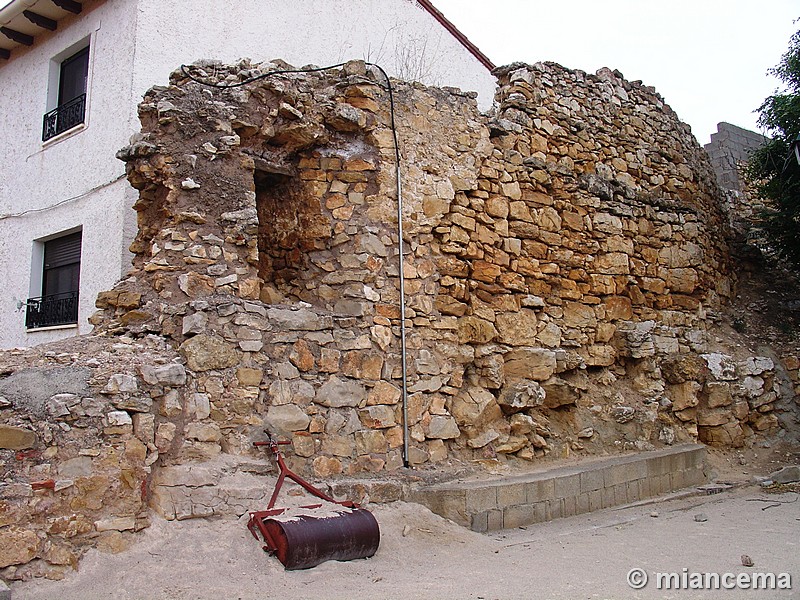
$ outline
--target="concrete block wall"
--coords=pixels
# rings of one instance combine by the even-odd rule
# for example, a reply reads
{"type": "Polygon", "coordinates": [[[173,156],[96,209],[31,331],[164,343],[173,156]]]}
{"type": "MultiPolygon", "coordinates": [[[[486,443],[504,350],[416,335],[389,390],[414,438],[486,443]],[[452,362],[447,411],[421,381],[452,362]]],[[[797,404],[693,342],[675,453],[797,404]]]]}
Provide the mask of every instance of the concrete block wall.
{"type": "Polygon", "coordinates": [[[423,504],[436,513],[455,522],[479,532],[517,527],[635,502],[704,483],[705,446],[688,444],[645,453],[594,460],[576,465],[494,480],[452,483],[409,489],[405,499],[423,504]]]}

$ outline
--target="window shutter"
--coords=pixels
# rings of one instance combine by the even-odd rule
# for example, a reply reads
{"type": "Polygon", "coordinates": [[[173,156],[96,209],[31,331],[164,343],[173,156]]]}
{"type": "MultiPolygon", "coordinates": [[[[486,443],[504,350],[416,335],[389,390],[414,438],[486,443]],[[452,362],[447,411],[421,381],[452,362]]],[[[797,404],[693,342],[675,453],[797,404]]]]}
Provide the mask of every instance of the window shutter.
{"type": "Polygon", "coordinates": [[[50,269],[81,262],[81,232],[77,232],[69,235],[51,240],[45,243],[44,264],[44,269],[50,269]]]}

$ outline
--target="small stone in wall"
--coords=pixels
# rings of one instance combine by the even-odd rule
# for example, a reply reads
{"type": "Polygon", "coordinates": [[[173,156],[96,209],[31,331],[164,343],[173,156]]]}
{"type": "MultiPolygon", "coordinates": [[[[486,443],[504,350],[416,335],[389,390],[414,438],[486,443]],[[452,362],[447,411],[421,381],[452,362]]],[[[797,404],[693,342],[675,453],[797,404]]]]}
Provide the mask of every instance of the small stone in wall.
{"type": "Polygon", "coordinates": [[[394,426],[396,422],[394,409],[390,406],[386,405],[373,405],[359,411],[359,417],[364,425],[372,429],[382,429],[394,426]]]}
{"type": "Polygon", "coordinates": [[[711,354],[705,354],[701,355],[705,361],[712,376],[718,381],[732,381],[737,379],[736,367],[731,357],[720,353],[713,353],[711,354]]]}
{"type": "Polygon", "coordinates": [[[115,427],[119,427],[128,425],[132,425],[132,421],[131,417],[129,413],[125,411],[111,411],[107,416],[109,426],[115,427]]]}
{"type": "Polygon", "coordinates": [[[185,336],[190,336],[205,332],[208,326],[208,316],[203,312],[198,312],[184,317],[182,323],[182,334],[185,336]]]}
{"type": "Polygon", "coordinates": [[[476,449],[484,447],[500,437],[500,435],[495,429],[489,429],[468,440],[467,445],[471,448],[476,449]]]}
{"type": "Polygon", "coordinates": [[[329,380],[318,389],[314,401],[318,404],[328,407],[354,407],[359,406],[366,394],[364,386],[353,380],[346,379],[341,379],[334,375],[329,380]]]}
{"type": "Polygon", "coordinates": [[[0,425],[0,449],[21,450],[27,449],[33,447],[37,441],[37,437],[34,432],[24,428],[7,425],[0,425]]]}
{"type": "Polygon", "coordinates": [[[505,413],[514,413],[539,406],[545,401],[545,391],[540,384],[534,381],[521,381],[503,388],[497,401],[505,413]]]}
{"type": "Polygon", "coordinates": [[[580,394],[579,390],[561,378],[554,377],[542,384],[545,394],[544,405],[552,409],[558,408],[563,406],[575,405],[580,398],[580,394]]]}
{"type": "Polygon", "coordinates": [[[320,478],[326,478],[342,473],[342,465],[340,461],[333,457],[319,456],[313,460],[312,464],[315,475],[320,478]]]}
{"type": "Polygon", "coordinates": [[[220,338],[205,334],[199,334],[184,342],[180,348],[186,359],[188,367],[194,371],[204,371],[228,368],[236,365],[239,361],[238,355],[235,349],[220,338]]]}
{"type": "Polygon", "coordinates": [[[191,178],[187,178],[181,182],[182,189],[187,190],[193,190],[198,189],[202,186],[191,178]]]}
{"type": "Polygon", "coordinates": [[[138,385],[135,377],[127,374],[116,374],[111,376],[107,384],[103,390],[103,393],[111,395],[123,393],[133,393],[138,391],[138,385]]]}
{"type": "Polygon", "coordinates": [[[611,415],[614,420],[618,423],[623,424],[627,423],[633,420],[635,416],[636,412],[635,408],[628,406],[620,406],[618,405],[611,408],[611,415]]]}
{"type": "Polygon", "coordinates": [[[272,432],[287,434],[286,433],[305,430],[308,426],[311,418],[298,406],[294,404],[284,404],[286,405],[269,406],[264,422],[265,427],[272,432]]]}
{"type": "Polygon", "coordinates": [[[0,568],[18,564],[23,564],[32,560],[38,552],[40,547],[40,541],[35,531],[28,529],[22,529],[12,525],[0,530],[0,568]]]}
{"type": "Polygon", "coordinates": [[[436,439],[454,439],[459,437],[461,433],[454,418],[450,416],[433,415],[426,433],[426,437],[436,439]]]}
{"type": "Polygon", "coordinates": [[[161,400],[160,413],[163,416],[170,418],[179,415],[182,411],[182,402],[180,394],[177,390],[171,389],[165,394],[161,400]]]}

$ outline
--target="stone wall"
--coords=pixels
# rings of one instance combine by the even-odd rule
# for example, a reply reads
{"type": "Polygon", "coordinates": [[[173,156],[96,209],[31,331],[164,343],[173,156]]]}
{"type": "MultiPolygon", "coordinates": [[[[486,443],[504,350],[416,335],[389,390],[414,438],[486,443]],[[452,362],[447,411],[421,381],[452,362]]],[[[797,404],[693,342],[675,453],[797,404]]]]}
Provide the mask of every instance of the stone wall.
{"type": "MultiPolygon", "coordinates": [[[[176,71],[168,86],[150,89],[139,108],[143,131],[119,155],[136,190],[139,224],[131,276],[98,298],[92,337],[4,356],[0,414],[12,437],[28,436],[20,463],[5,449],[1,546],[18,548],[16,534],[29,536],[28,552],[0,559],[5,576],[61,573],[46,548],[63,544],[76,557],[82,547],[144,525],[147,503],[169,519],[242,512],[258,504],[259,492],[251,477],[265,458],[251,447],[265,428],[293,442],[287,460],[294,469],[317,478],[397,472],[403,465],[403,416],[396,166],[391,107],[385,81],[357,61],[338,71],[269,77],[229,90],[209,88],[176,71]],[[20,382],[56,365],[87,365],[80,389],[49,385],[37,411],[20,399],[20,382]],[[97,477],[104,492],[85,512],[71,506],[97,477]],[[52,527],[71,510],[82,517],[75,533],[52,527]],[[37,540],[14,524],[29,522],[37,540]]],[[[783,367],[797,380],[798,367],[724,348],[709,331],[730,288],[726,222],[707,157],[684,124],[652,89],[606,69],[594,75],[543,63],[499,68],[498,110],[481,116],[471,94],[394,81],[394,114],[401,158],[407,346],[409,465],[439,471],[484,460],[519,461],[640,449],[698,439],[721,445],[743,445],[787,427],[795,393],[783,367]]],[[[193,75],[213,83],[235,83],[283,65],[193,66],[193,75]]]]}
{"type": "Polygon", "coordinates": [[[722,122],[717,124],[717,132],[711,135],[711,142],[703,146],[709,155],[710,160],[716,174],[719,185],[726,190],[732,190],[742,193],[747,190],[740,173],[741,166],[747,162],[752,152],[761,146],[767,141],[766,137],[755,132],[738,127],[729,123],[722,122]]]}

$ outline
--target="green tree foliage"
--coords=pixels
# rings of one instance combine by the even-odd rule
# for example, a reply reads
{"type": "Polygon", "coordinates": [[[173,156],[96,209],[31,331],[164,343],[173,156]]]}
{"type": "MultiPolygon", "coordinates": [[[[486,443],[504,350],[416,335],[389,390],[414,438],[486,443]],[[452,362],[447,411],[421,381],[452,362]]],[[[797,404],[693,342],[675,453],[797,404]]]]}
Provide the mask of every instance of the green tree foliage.
{"type": "Polygon", "coordinates": [[[769,72],[781,80],[785,87],[766,99],[759,108],[759,124],[766,129],[771,140],[752,154],[747,167],[747,175],[760,197],[767,200],[769,209],[764,216],[764,226],[767,234],[777,252],[800,268],[800,168],[793,152],[793,145],[800,134],[800,30],[790,38],[788,51],[783,55],[779,64],[769,72]]]}

